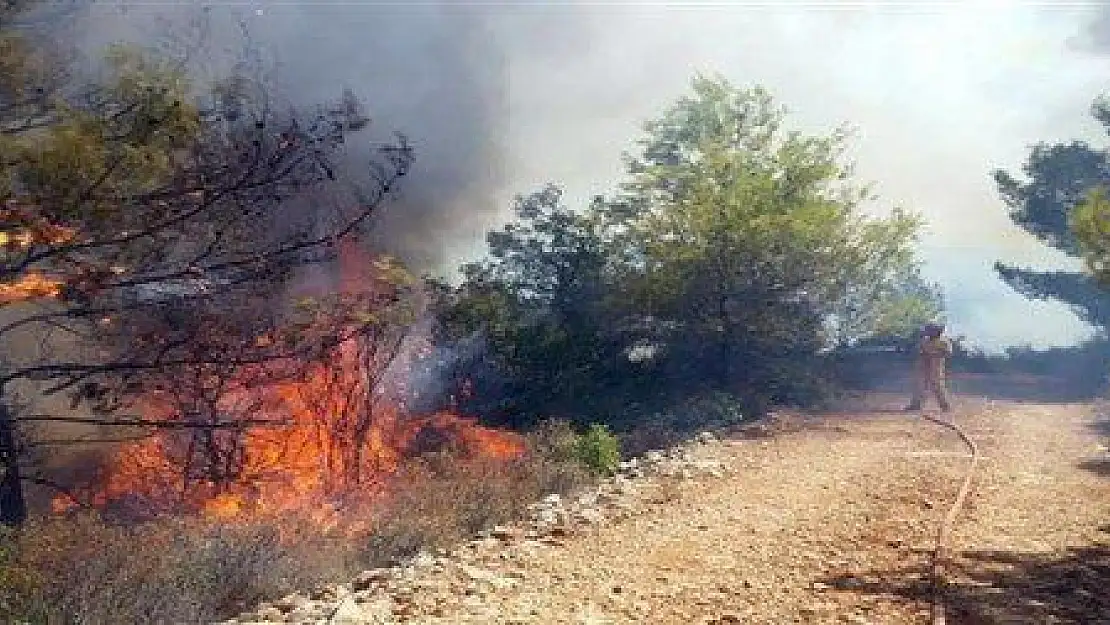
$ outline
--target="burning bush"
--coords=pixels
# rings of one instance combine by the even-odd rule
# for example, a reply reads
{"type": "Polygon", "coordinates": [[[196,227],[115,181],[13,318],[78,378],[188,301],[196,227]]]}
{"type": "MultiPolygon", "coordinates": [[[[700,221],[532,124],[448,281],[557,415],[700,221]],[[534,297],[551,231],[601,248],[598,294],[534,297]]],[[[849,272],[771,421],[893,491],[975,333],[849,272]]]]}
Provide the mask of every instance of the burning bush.
{"type": "Polygon", "coordinates": [[[84,513],[38,521],[0,541],[0,621],[172,624],[208,623],[231,616],[264,600],[350,577],[362,568],[386,565],[425,548],[445,547],[490,526],[520,518],[527,505],[552,492],[564,493],[589,480],[581,465],[549,456],[538,439],[512,460],[445,449],[400,461],[391,481],[393,487],[365,507],[338,510],[330,528],[302,515],[245,516],[229,523],[226,519],[165,517],[140,525],[110,525],[99,515],[84,513]],[[353,537],[349,529],[358,527],[363,532],[353,537]]]}
{"type": "MultiPolygon", "coordinates": [[[[282,330],[261,336],[256,342],[281,344],[292,333],[296,342],[318,345],[320,349],[299,356],[236,365],[212,364],[202,358],[135,381],[130,405],[143,414],[144,422],[162,425],[151,437],[119,446],[93,478],[55,499],[56,510],[90,507],[111,511],[116,519],[136,522],[168,514],[196,514],[219,518],[254,519],[307,512],[328,525],[341,509],[367,506],[389,489],[391,477],[405,459],[431,451],[451,449],[460,461],[511,460],[524,452],[521,436],[485,428],[472,419],[445,410],[421,417],[408,414],[403,405],[412,369],[426,352],[412,322],[417,305],[408,275],[388,259],[372,256],[348,239],[339,246],[339,283],[332,293],[325,284],[301,298],[283,316],[282,330]]],[[[202,352],[233,349],[247,330],[219,311],[203,308],[188,311],[176,324],[198,325],[186,332],[205,343],[193,348],[202,352]]],[[[158,319],[148,319],[138,332],[155,344],[176,331],[158,319]]]]}
{"type": "MultiPolygon", "coordinates": [[[[133,521],[171,513],[194,513],[223,518],[261,517],[309,511],[317,515],[330,515],[340,508],[365,504],[389,488],[389,479],[405,459],[438,449],[454,449],[458,461],[510,460],[523,454],[524,446],[519,435],[485,428],[472,419],[446,412],[420,417],[408,416],[396,406],[380,400],[363,350],[354,339],[338,347],[330,362],[315,363],[301,379],[281,382],[258,390],[253,402],[235,394],[229,395],[223,408],[245,405],[260,407],[274,424],[221,428],[202,426],[161,432],[148,439],[122,445],[92,482],[56,499],[56,507],[62,511],[80,505],[112,510],[133,521]]],[[[241,424],[254,422],[241,417],[241,424]]],[[[224,422],[236,425],[232,417],[224,422]]]]}

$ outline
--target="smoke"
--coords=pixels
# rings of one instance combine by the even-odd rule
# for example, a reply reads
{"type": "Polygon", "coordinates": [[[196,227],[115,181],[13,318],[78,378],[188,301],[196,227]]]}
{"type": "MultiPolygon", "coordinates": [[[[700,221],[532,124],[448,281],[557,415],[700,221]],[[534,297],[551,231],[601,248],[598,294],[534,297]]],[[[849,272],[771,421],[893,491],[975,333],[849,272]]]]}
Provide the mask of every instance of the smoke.
{"type": "Polygon", "coordinates": [[[380,213],[376,227],[377,245],[397,254],[419,270],[437,270],[453,258],[452,242],[476,238],[493,225],[490,217],[500,209],[491,198],[494,190],[506,185],[504,160],[508,113],[504,58],[490,33],[485,11],[436,4],[336,3],[177,4],[104,2],[91,5],[87,11],[85,50],[93,53],[106,43],[166,44],[167,36],[176,40],[171,52],[201,42],[190,58],[191,71],[202,76],[218,76],[238,62],[248,61],[250,71],[263,70],[280,100],[303,108],[334,101],[347,88],[364,104],[372,122],[370,133],[352,139],[343,165],[349,174],[359,176],[377,142],[391,140],[393,131],[403,133],[413,145],[417,162],[398,199],[380,213]]]}
{"type": "Polygon", "coordinates": [[[1010,222],[990,176],[996,167],[1018,172],[1032,143],[1104,135],[1088,115],[1091,100],[1105,87],[1105,61],[1072,50],[1067,41],[1092,17],[1091,11],[1054,9],[1010,3],[943,3],[923,2],[871,3],[865,8],[838,3],[766,4],[726,7],[692,3],[659,7],[576,9],[590,14],[577,54],[533,58],[511,65],[513,92],[528,113],[512,133],[513,164],[520,163],[519,178],[534,183],[544,175],[566,182],[581,196],[604,190],[619,174],[618,151],[631,147],[640,120],[650,118],[686,89],[692,72],[719,72],[738,84],[763,84],[792,111],[791,124],[805,131],[826,132],[844,121],[856,127],[853,156],[861,179],[873,181],[880,199],[876,211],[899,204],[921,212],[930,224],[923,242],[927,276],[940,282],[949,296],[951,329],[976,345],[994,350],[1011,344],[1043,346],[1069,343],[1086,337],[1092,331],[1061,304],[1029,302],[999,281],[991,266],[998,260],[1037,267],[1066,267],[1071,261],[1039,244],[1010,222]],[[527,154],[533,145],[553,146],[540,156],[527,154]]]}
{"type": "MultiPolygon", "coordinates": [[[[1030,144],[1098,133],[1086,113],[1105,76],[1103,65],[1073,53],[1065,45],[1084,15],[1018,6],[898,2],[872,9],[774,6],[657,8],[597,11],[587,59],[562,58],[528,68],[513,64],[514,85],[527,80],[532,126],[514,138],[514,147],[554,143],[556,137],[576,136],[572,153],[557,161],[570,169],[575,161],[596,163],[605,154],[611,166],[588,178],[593,183],[618,176],[617,147],[627,147],[639,120],[653,115],[686,88],[689,75],[696,71],[719,72],[739,84],[763,84],[792,110],[791,123],[803,130],[825,132],[844,120],[856,127],[854,156],[861,179],[874,181],[880,200],[877,211],[896,203],[921,212],[930,223],[923,245],[928,277],[939,281],[949,296],[953,332],[967,334],[971,342],[991,349],[1011,344],[1053,345],[1081,339],[1090,330],[1061,305],[1029,302],[1000,282],[991,267],[996,260],[1047,267],[1066,265],[1065,258],[1044,248],[1010,223],[989,176],[995,167],[1018,171],[1030,144]],[[534,78],[549,71],[575,85],[574,95],[559,95],[534,78]]],[[[558,171],[560,181],[576,177],[550,166],[550,151],[534,171],[558,171]]]]}
{"type": "Polygon", "coordinates": [[[1089,53],[1097,55],[1105,55],[1110,54],[1110,3],[1104,2],[1092,2],[1088,7],[1088,13],[1078,32],[1067,42],[1076,51],[1089,53]]]}
{"type": "MultiPolygon", "coordinates": [[[[826,132],[846,121],[857,128],[854,156],[861,179],[875,181],[879,212],[897,203],[921,212],[931,224],[923,244],[928,276],[940,282],[949,295],[951,327],[980,347],[1068,344],[1092,331],[1059,304],[1029,302],[1000,282],[991,267],[996,260],[1050,269],[1068,264],[1011,224],[989,176],[995,168],[1018,171],[1032,143],[1103,136],[1087,113],[1092,99],[1105,87],[1106,53],[1110,51],[1110,12],[1104,7],[1055,7],[1003,2],[815,2],[622,4],[618,3],[322,3],[305,1],[212,7],[209,20],[233,41],[237,15],[273,62],[275,77],[293,99],[306,105],[329,99],[348,86],[366,102],[377,129],[407,132],[416,147],[418,161],[400,202],[391,206],[378,226],[379,241],[422,269],[450,273],[457,262],[481,252],[484,232],[505,217],[511,197],[550,181],[566,186],[571,203],[612,190],[622,175],[621,153],[633,148],[642,123],[684,92],[695,72],[720,73],[739,85],[763,84],[792,111],[791,123],[804,131],[826,132]]],[[[91,31],[99,41],[142,36],[157,13],[182,24],[200,5],[96,4],[91,31]]]]}

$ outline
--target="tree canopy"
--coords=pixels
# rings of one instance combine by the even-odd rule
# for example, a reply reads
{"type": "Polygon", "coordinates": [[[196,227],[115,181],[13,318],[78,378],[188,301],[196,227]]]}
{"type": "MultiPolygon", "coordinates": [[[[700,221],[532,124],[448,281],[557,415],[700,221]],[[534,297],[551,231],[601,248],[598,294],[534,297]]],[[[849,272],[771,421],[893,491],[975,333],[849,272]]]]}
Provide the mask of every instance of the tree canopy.
{"type": "Polygon", "coordinates": [[[1071,225],[1080,251],[1090,272],[1102,287],[1110,286],[1110,199],[1107,195],[1107,187],[1101,186],[1092,189],[1074,211],[1071,220],[1071,225]]]}
{"type": "MultiPolygon", "coordinates": [[[[1061,143],[1039,143],[1033,147],[1023,168],[1024,181],[1004,171],[996,171],[994,175],[1000,194],[1016,224],[1046,244],[1070,256],[1084,259],[1091,272],[1037,271],[996,262],[996,269],[1005,281],[1025,296],[1036,299],[1052,299],[1067,304],[1088,322],[1101,327],[1110,326],[1110,298],[1100,284],[1106,278],[1106,260],[1107,208],[1105,195],[1100,190],[1110,185],[1110,152],[1081,140],[1061,143]]],[[[1110,130],[1110,101],[1099,97],[1092,106],[1092,115],[1110,130]]]]}
{"type": "Polygon", "coordinates": [[[555,187],[517,200],[514,222],[489,236],[489,256],[465,269],[465,278],[442,316],[457,334],[480,333],[488,342],[493,366],[526,392],[515,396],[517,408],[531,414],[580,410],[582,397],[613,396],[613,386],[660,389],[660,378],[675,388],[711,387],[740,394],[756,414],[773,401],[789,401],[812,395],[820,351],[884,333],[897,334],[937,315],[940,303],[936,293],[919,278],[913,247],[920,222],[916,216],[897,208],[886,218],[867,217],[861,205],[870,197],[865,187],[852,183],[850,169],[842,163],[845,132],[819,137],[784,129],[785,113],[762,88],[742,89],[716,77],[696,77],[691,92],[647,124],[637,153],[627,158],[628,177],[613,197],[599,198],[580,211],[563,206],[555,187]]]}

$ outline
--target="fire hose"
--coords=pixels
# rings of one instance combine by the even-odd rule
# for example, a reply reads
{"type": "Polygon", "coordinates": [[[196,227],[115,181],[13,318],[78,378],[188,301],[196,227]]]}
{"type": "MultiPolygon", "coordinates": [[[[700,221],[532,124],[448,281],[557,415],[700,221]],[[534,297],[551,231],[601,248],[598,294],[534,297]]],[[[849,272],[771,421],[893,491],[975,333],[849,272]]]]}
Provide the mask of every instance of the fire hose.
{"type": "Polygon", "coordinates": [[[923,418],[938,425],[951,430],[957,435],[968,449],[970,454],[970,461],[964,475],[963,482],[953,503],[940,524],[933,553],[931,577],[932,591],[932,605],[931,609],[932,625],[946,625],[946,606],[944,600],[945,581],[944,576],[944,566],[949,557],[949,535],[957,517],[962,509],[969,494],[974,474],[978,464],[979,456],[978,446],[957,424],[926,414],[922,414],[923,418]]]}
{"type": "MultiPolygon", "coordinates": [[[[946,625],[946,605],[944,599],[945,582],[944,577],[944,566],[949,557],[949,547],[948,543],[952,528],[970,493],[971,487],[980,456],[978,447],[965,431],[952,421],[947,421],[928,414],[922,413],[924,419],[954,432],[968,449],[970,456],[970,461],[966,469],[961,486],[953,503],[948,510],[939,527],[932,555],[931,580],[932,591],[931,618],[932,625],[946,625]]],[[[330,613],[327,622],[332,623],[343,605],[351,596],[343,598],[330,613]]]]}

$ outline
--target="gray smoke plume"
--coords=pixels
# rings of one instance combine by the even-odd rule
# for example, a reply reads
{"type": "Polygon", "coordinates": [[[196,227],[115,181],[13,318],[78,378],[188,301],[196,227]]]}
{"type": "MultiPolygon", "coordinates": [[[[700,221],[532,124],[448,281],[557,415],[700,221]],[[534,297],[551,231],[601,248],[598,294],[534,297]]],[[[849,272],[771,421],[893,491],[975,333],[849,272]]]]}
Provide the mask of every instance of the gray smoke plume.
{"type": "MultiPolygon", "coordinates": [[[[686,91],[694,72],[720,73],[739,85],[763,84],[792,111],[790,123],[804,131],[826,132],[846,121],[857,128],[854,156],[861,179],[877,181],[878,212],[896,203],[920,211],[931,224],[924,245],[928,274],[949,293],[951,328],[983,346],[1068,344],[1091,333],[1088,328],[1060,305],[1028,302],[999,281],[991,267],[996,260],[1054,269],[1068,263],[1011,224],[989,176],[996,167],[1018,172],[1032,143],[1104,136],[1087,114],[1092,100],[1105,87],[1106,61],[1098,52],[1110,49],[1110,19],[1104,6],[1065,7],[979,0],[957,3],[928,0],[861,3],[826,2],[706,3],[552,3],[306,2],[251,2],[212,6],[209,17],[220,45],[233,49],[239,18],[273,63],[274,77],[292,99],[308,105],[333,97],[346,86],[363,99],[378,131],[400,130],[412,137],[418,160],[401,202],[391,206],[379,225],[379,241],[421,268],[449,272],[457,261],[481,251],[484,231],[503,218],[511,197],[550,181],[566,186],[570,203],[612,190],[621,177],[621,152],[632,149],[642,123],[686,91]]],[[[145,35],[159,14],[180,26],[200,9],[200,4],[96,4],[89,32],[101,41],[145,35]]]]}
{"type": "Polygon", "coordinates": [[[437,270],[455,256],[452,243],[477,237],[492,225],[490,215],[498,210],[492,195],[505,184],[505,143],[508,118],[505,61],[492,35],[485,11],[454,8],[449,4],[325,3],[250,3],[205,5],[201,3],[98,2],[87,8],[84,48],[93,54],[106,43],[160,44],[174,54],[194,44],[189,63],[192,73],[216,78],[239,62],[265,74],[280,100],[305,108],[334,101],[347,89],[363,103],[372,122],[371,135],[353,138],[345,166],[354,177],[369,157],[373,140],[388,140],[393,131],[404,133],[412,144],[418,160],[397,201],[381,212],[374,231],[378,245],[402,257],[419,270],[437,270]]]}

